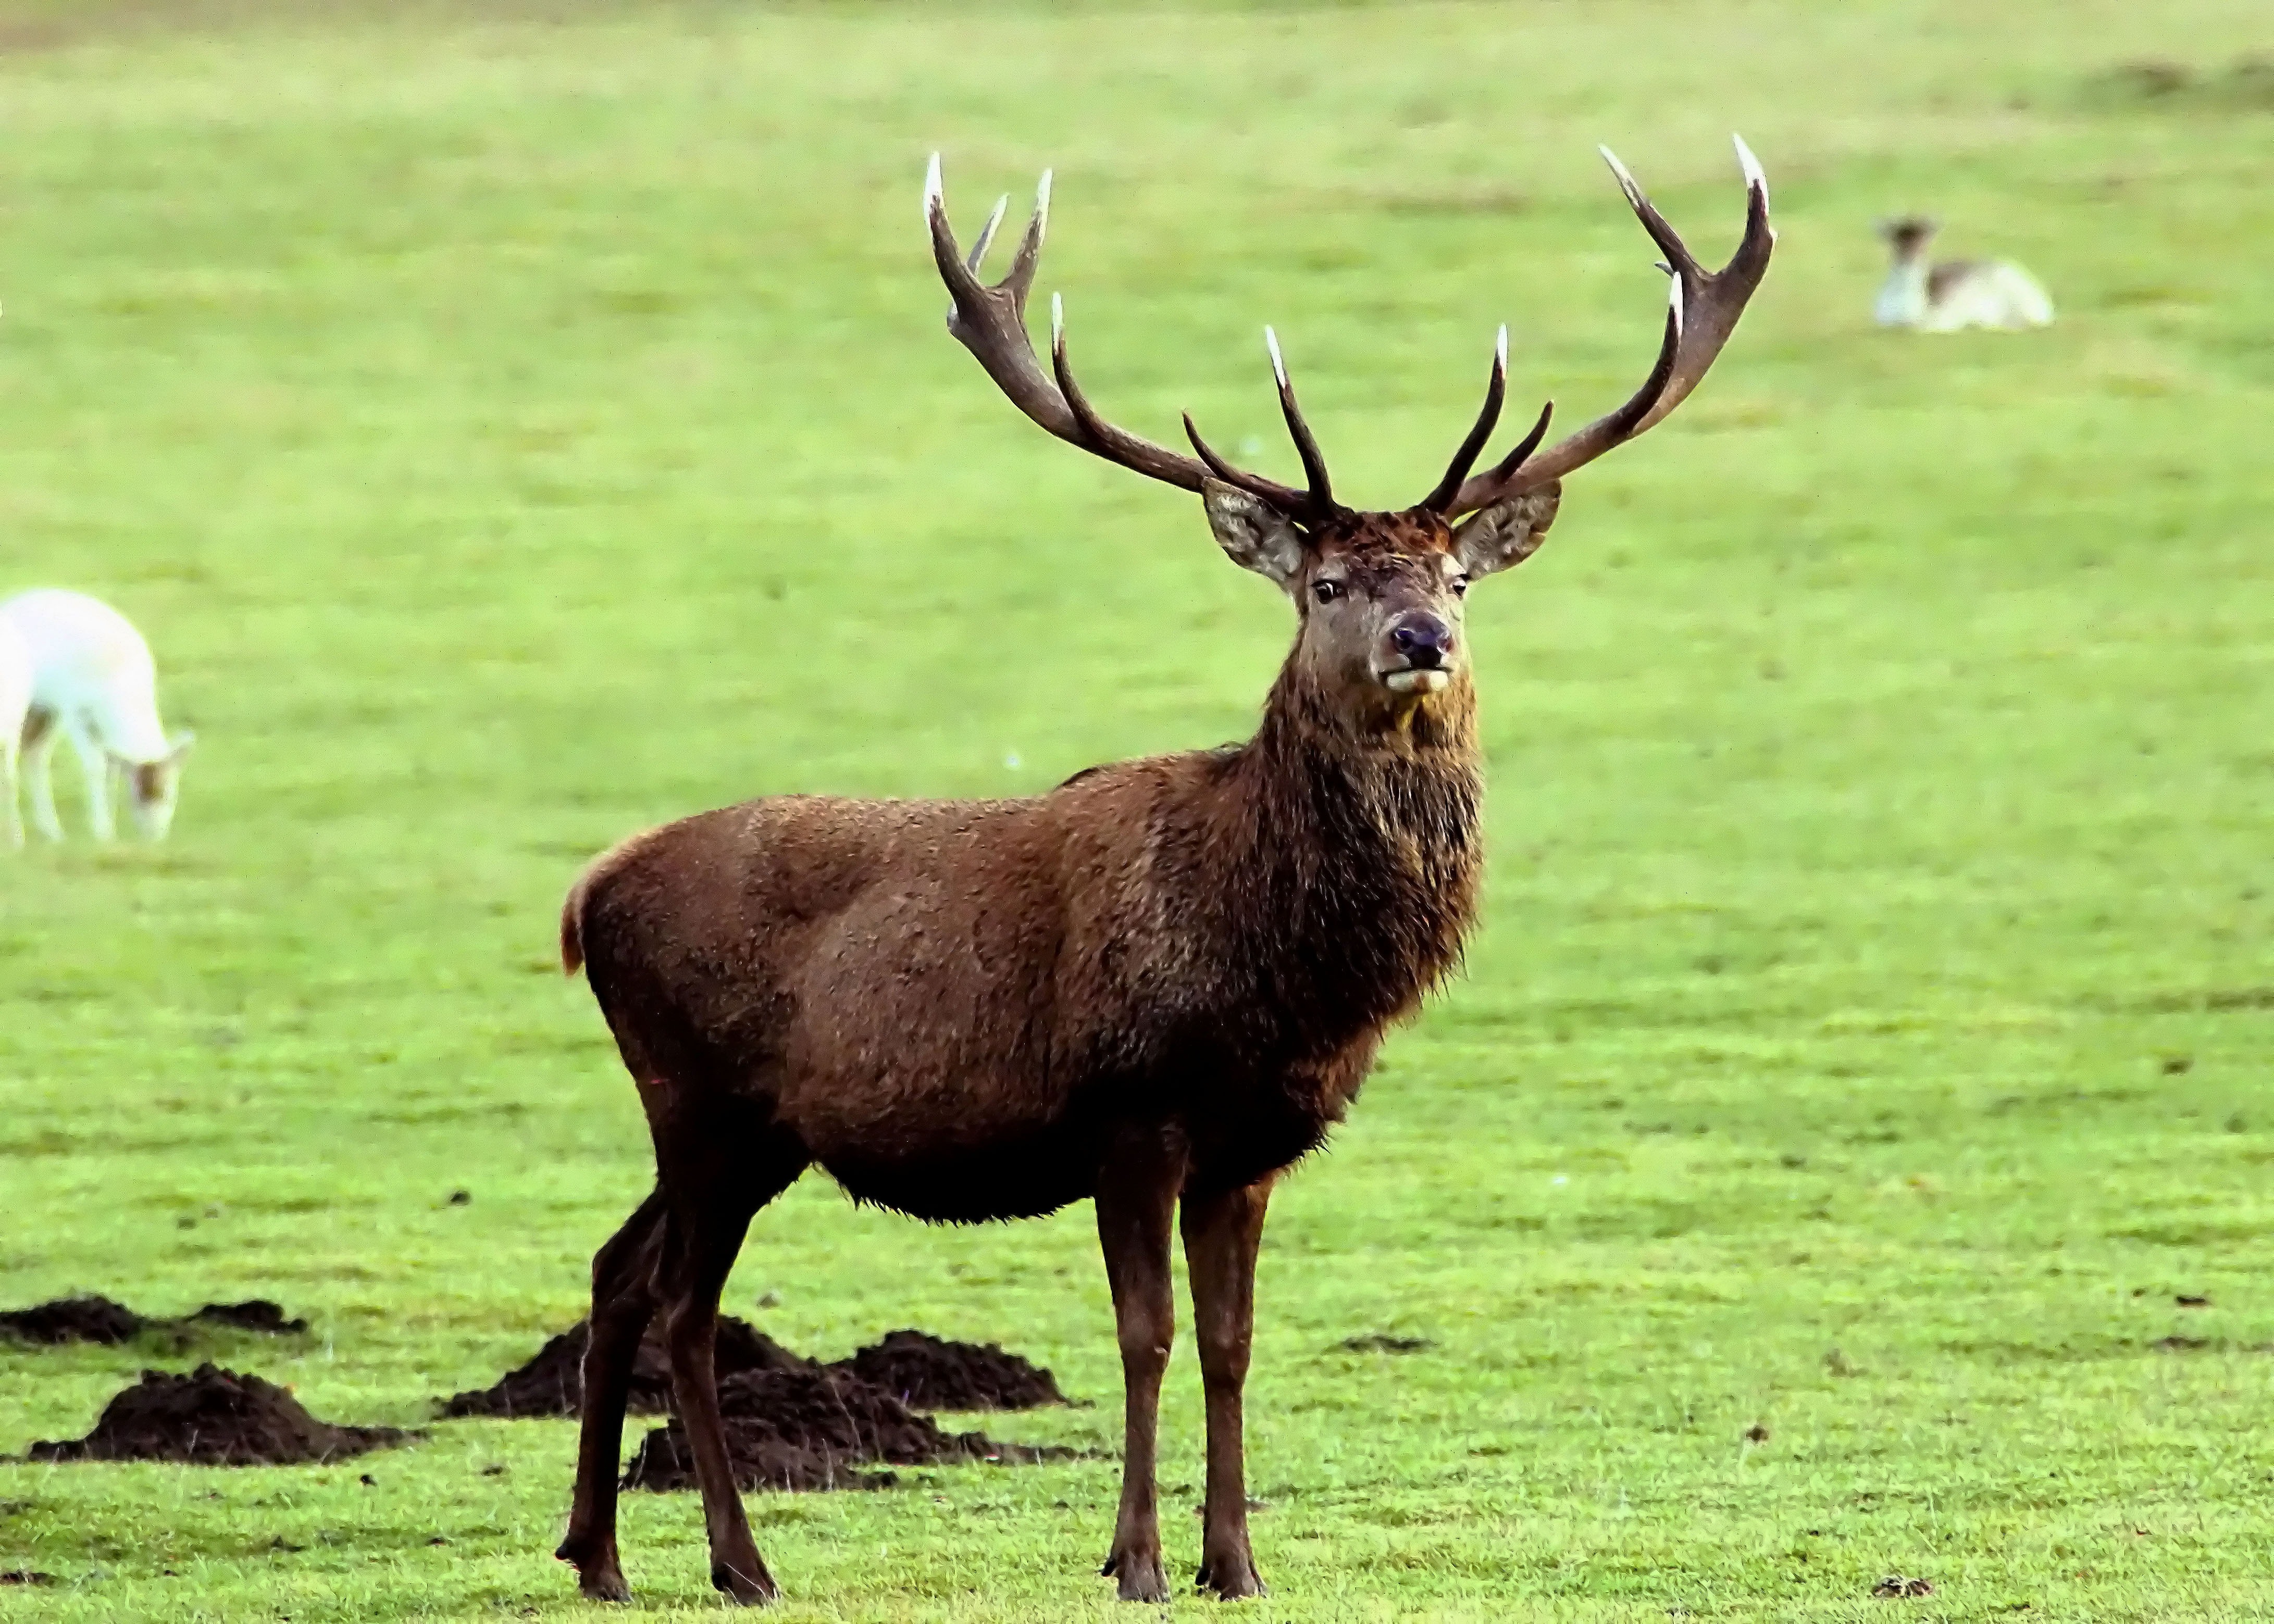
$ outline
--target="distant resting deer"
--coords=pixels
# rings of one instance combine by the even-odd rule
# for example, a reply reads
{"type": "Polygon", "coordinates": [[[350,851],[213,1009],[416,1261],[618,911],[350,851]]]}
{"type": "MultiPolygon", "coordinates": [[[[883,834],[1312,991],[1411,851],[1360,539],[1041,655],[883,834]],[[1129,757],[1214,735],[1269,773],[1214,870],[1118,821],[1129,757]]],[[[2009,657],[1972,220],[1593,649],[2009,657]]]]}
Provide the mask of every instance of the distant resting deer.
{"type": "Polygon", "coordinates": [[[2007,329],[2045,327],[2053,320],[2053,306],[2043,288],[2022,267],[2007,261],[1928,261],[1927,248],[1939,228],[1935,221],[1921,217],[1907,217],[1884,222],[1879,229],[1890,245],[1893,265],[1874,305],[1878,324],[1938,333],[1979,327],[2007,329]]]}
{"type": "Polygon", "coordinates": [[[1171,1229],[1181,1222],[1206,1397],[1207,1473],[1199,1584],[1225,1598],[1261,1594],[1247,1530],[1241,1430],[1256,1255],[1273,1182],[1343,1119],[1386,1033],[1455,968],[1477,906],[1482,778],[1462,601],[1471,583],[1528,558],[1556,516],[1562,477],[1665,418],[1705,376],[1767,267],[1773,240],[1764,175],[1739,141],[1749,199],[1743,239],[1722,271],[1704,270],[1614,157],[1604,154],[1672,275],[1657,362],[1625,404],[1543,451],[1549,411],[1488,472],[1470,474],[1495,427],[1506,389],[1503,327],[1480,416],[1434,491],[1401,512],[1357,511],[1339,503],[1268,328],[1280,402],[1306,474],[1300,489],[1231,466],[1185,420],[1196,458],[1131,434],[1100,417],[1074,381],[1056,299],[1048,370],[1032,350],[1023,316],[1045,232],[1049,176],[1005,279],[986,287],[975,275],[1004,211],[999,203],[967,259],[949,229],[935,156],[924,202],[936,263],[953,298],[947,325],[1019,410],[1061,440],[1199,496],[1225,554],[1283,589],[1299,616],[1296,640],[1246,744],[1097,766],[1035,798],[960,802],[772,797],[637,834],[590,864],[569,892],[561,922],[564,967],[584,967],[644,1108],[657,1158],[658,1185],[595,1258],[575,1496],[560,1558],[576,1565],[586,1597],[628,1599],[614,1531],[622,1421],[634,1351],[660,1310],[679,1414],[700,1480],[713,1584],[745,1604],[775,1596],[733,1480],[712,1368],[717,1301],[754,1214],[816,1164],[856,1199],[939,1222],[1033,1216],[1093,1199],[1126,1372],[1126,1474],[1106,1571],[1125,1599],[1167,1599],[1155,1481],[1156,1401],[1171,1339],[1171,1229]]]}
{"type": "Polygon", "coordinates": [[[182,762],[194,738],[186,729],[169,736],[158,717],[154,660],[143,637],[119,612],[86,594],[41,588],[0,601],[0,619],[14,632],[34,671],[30,704],[20,728],[22,779],[34,827],[48,839],[63,838],[48,768],[57,734],[69,739],[81,766],[91,833],[100,841],[114,838],[113,786],[124,779],[135,826],[149,840],[164,839],[175,814],[182,762]]]}

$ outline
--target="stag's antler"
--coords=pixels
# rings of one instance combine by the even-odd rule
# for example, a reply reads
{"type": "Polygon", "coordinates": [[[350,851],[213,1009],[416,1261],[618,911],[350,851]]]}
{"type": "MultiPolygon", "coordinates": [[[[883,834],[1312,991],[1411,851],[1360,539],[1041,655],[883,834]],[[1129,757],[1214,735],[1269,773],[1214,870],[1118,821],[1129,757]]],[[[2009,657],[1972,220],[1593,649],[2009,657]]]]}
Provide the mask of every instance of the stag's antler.
{"type": "Polygon", "coordinates": [[[1505,387],[1505,328],[1502,333],[1484,408],[1444,478],[1422,506],[1448,515],[1465,513],[1550,484],[1653,426],[1686,398],[1712,365],[1766,272],[1775,235],[1768,221],[1767,182],[1758,161],[1741,139],[1732,137],[1748,188],[1748,214],[1743,238],[1728,263],[1719,273],[1705,271],[1616,157],[1606,147],[1600,149],[1639,220],[1666,256],[1671,281],[1664,336],[1654,367],[1638,391],[1623,405],[1539,455],[1533,455],[1547,425],[1547,411],[1516,449],[1487,472],[1471,477],[1466,473],[1497,420],[1505,387]]]}
{"type": "Polygon", "coordinates": [[[1317,519],[1337,512],[1323,458],[1301,414],[1273,332],[1265,328],[1284,416],[1304,463],[1308,489],[1296,489],[1231,465],[1205,444],[1187,413],[1183,423],[1200,460],[1186,456],[1106,422],[1092,407],[1074,380],[1066,354],[1062,301],[1052,295],[1051,374],[1045,376],[1028,335],[1024,317],[1047,224],[1051,176],[1046,170],[1038,187],[1036,206],[1005,277],[991,287],[981,283],[975,274],[1004,214],[1008,198],[998,202],[968,256],[960,251],[947,220],[938,155],[933,154],[927,172],[924,208],[936,260],[953,302],[946,320],[950,333],[970,350],[1008,399],[1034,422],[1055,436],[1105,460],[1186,491],[1196,492],[1211,477],[1240,488],[1296,519],[1317,519]]]}

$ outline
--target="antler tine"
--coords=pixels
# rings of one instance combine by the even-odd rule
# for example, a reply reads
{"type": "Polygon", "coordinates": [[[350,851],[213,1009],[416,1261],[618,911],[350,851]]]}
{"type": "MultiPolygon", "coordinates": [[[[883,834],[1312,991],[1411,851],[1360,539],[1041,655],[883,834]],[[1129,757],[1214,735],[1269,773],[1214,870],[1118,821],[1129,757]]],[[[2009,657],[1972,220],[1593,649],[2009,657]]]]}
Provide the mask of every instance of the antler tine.
{"type": "Polygon", "coordinates": [[[1600,144],[1597,150],[1613,174],[1629,204],[1650,236],[1668,257],[1667,269],[1670,274],[1677,266],[1697,274],[1701,269],[1682,239],[1643,192],[1629,170],[1608,146],[1600,144]]]}
{"type": "Polygon", "coordinates": [[[1455,455],[1440,483],[1420,504],[1422,508],[1442,515],[1459,490],[1496,425],[1505,400],[1508,329],[1504,324],[1499,328],[1485,402],[1473,425],[1455,455]]]}
{"type": "Polygon", "coordinates": [[[1182,421],[1190,443],[1216,478],[1276,505],[1291,516],[1302,516],[1306,511],[1306,494],[1237,467],[1217,454],[1203,439],[1188,411],[1182,414],[1182,421]]]}
{"type": "Polygon", "coordinates": [[[1073,417],[1036,361],[1023,327],[1024,290],[1005,281],[990,289],[978,281],[973,266],[960,251],[947,217],[938,154],[931,155],[925,181],[925,216],[936,264],[953,301],[947,318],[948,331],[968,349],[1004,394],[1032,420],[1054,435],[1079,443],[1073,417]]]}
{"type": "Polygon", "coordinates": [[[1116,426],[1099,415],[1081,390],[1066,357],[1062,300],[1052,297],[1051,367],[1047,374],[1035,353],[1025,323],[1025,308],[1036,273],[1049,216],[1052,173],[1045,169],[1038,184],[1035,207],[1004,279],[990,287],[980,282],[975,273],[1005,213],[1005,203],[998,203],[968,256],[960,251],[947,218],[939,156],[930,158],[925,182],[925,214],[936,263],[953,301],[946,320],[950,333],[968,349],[1007,398],[1035,423],[1058,438],[1123,467],[1185,490],[1199,492],[1210,477],[1231,484],[1297,517],[1312,515],[1329,501],[1323,462],[1303,420],[1273,346],[1283,404],[1314,489],[1306,492],[1234,468],[1193,437],[1203,458],[1199,462],[1116,426]]]}
{"type": "MultiPolygon", "coordinates": [[[[1062,298],[1054,293],[1051,303],[1051,357],[1053,372],[1059,392],[1073,412],[1084,437],[1075,442],[1119,464],[1176,483],[1166,472],[1156,472],[1152,460],[1164,458],[1181,468],[1193,468],[1191,461],[1111,425],[1096,413],[1078,385],[1067,359],[1062,298]]],[[[1201,446],[1195,434],[1195,444],[1207,456],[1209,471],[1275,505],[1291,516],[1303,513],[1307,508],[1306,493],[1230,466],[1201,446]]],[[[1201,489],[1197,478],[1186,489],[1201,489]]],[[[1188,414],[1185,420],[1189,432],[1191,426],[1188,414]]]]}
{"type": "Polygon", "coordinates": [[[1468,479],[1446,511],[1457,514],[1552,483],[1655,425],[1684,400],[1712,366],[1765,274],[1775,238],[1768,217],[1767,178],[1743,139],[1732,138],[1749,193],[1744,235],[1728,262],[1718,272],[1706,272],[1613,153],[1601,152],[1641,223],[1667,258],[1670,283],[1666,330],[1656,362],[1641,388],[1623,404],[1539,455],[1504,462],[1488,473],[1468,479]]]}
{"type": "MultiPolygon", "coordinates": [[[[925,185],[925,213],[936,262],[953,302],[946,321],[950,333],[968,349],[1005,396],[1035,423],[1056,437],[1138,472],[1188,491],[1199,492],[1209,471],[1202,464],[1103,423],[1072,387],[1063,387],[1043,370],[1025,327],[1025,306],[1036,270],[1047,222],[1050,177],[1046,170],[1038,187],[1037,203],[1006,275],[991,288],[978,282],[975,268],[996,227],[991,219],[968,260],[959,250],[946,214],[939,159],[936,153],[929,163],[925,185]]],[[[1057,373],[1071,381],[1063,362],[1061,339],[1057,373]]]]}
{"type": "Polygon", "coordinates": [[[1046,230],[1050,207],[1053,171],[1045,168],[1038,181],[1035,208],[1023,234],[1003,285],[1013,289],[1021,311],[1030,292],[1046,230]]]}
{"type": "Polygon", "coordinates": [[[967,268],[976,274],[1005,216],[1009,200],[1008,193],[1001,195],[965,259],[967,268]]]}
{"type": "MultiPolygon", "coordinates": [[[[1545,402],[1532,426],[1503,459],[1487,474],[1479,477],[1486,480],[1506,481],[1537,448],[1544,438],[1553,416],[1554,402],[1545,402]]],[[[1440,511],[1449,515],[1463,511],[1457,497],[1454,503],[1440,511]]]]}
{"type": "Polygon", "coordinates": [[[1267,325],[1264,331],[1284,417],[1304,467],[1307,489],[1307,507],[1322,514],[1335,508],[1327,464],[1301,411],[1273,328],[1267,325]]]}

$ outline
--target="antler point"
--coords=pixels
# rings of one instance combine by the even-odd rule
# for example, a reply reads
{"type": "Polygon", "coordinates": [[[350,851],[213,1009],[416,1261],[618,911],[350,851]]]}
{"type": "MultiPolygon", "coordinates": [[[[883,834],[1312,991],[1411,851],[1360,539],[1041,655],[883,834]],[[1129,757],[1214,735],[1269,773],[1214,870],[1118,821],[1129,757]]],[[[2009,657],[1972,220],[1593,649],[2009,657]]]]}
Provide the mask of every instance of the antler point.
{"type": "Polygon", "coordinates": [[[925,181],[925,197],[928,213],[932,206],[945,202],[940,154],[936,150],[930,155],[925,181]]]}
{"type": "Polygon", "coordinates": [[[1598,150],[1632,205],[1640,207],[1643,196],[1638,184],[1626,167],[1608,146],[1599,144],[1598,150]]]}
{"type": "Polygon", "coordinates": [[[1287,381],[1287,374],[1276,333],[1271,326],[1267,324],[1264,328],[1267,348],[1276,380],[1284,386],[1287,381]]]}
{"type": "Polygon", "coordinates": [[[1766,190],[1766,184],[1765,172],[1758,159],[1740,135],[1733,132],[1732,137],[1733,145],[1743,171],[1749,184],[1758,185],[1766,190]]]}

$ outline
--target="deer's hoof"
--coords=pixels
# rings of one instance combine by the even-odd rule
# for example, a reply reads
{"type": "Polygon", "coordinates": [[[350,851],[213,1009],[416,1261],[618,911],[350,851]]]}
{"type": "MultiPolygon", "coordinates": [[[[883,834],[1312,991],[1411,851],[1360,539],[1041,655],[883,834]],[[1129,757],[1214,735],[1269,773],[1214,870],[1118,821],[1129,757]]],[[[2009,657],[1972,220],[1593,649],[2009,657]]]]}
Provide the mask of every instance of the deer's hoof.
{"type": "Polygon", "coordinates": [[[1243,1550],[1202,1561],[1194,1581],[1198,1590],[1212,1591],[1222,1600],[1266,1597],[1269,1592],[1256,1572],[1251,1554],[1243,1550]]]}
{"type": "Polygon", "coordinates": [[[572,1564],[577,1569],[580,1592],[586,1599],[614,1603],[629,1603],[634,1598],[613,1550],[596,1555],[584,1554],[574,1540],[567,1540],[554,1552],[557,1560],[572,1564]]]}
{"type": "Polygon", "coordinates": [[[762,1561],[749,1559],[734,1561],[721,1560],[713,1561],[710,1577],[715,1589],[729,1597],[736,1605],[752,1606],[764,1605],[778,1598],[779,1590],[762,1561]]]}
{"type": "Polygon", "coordinates": [[[625,1579],[619,1570],[583,1574],[579,1576],[580,1592],[586,1599],[608,1603],[629,1604],[633,1600],[633,1595],[625,1579]]]}
{"type": "Polygon", "coordinates": [[[1141,1551],[1117,1551],[1111,1554],[1101,1569],[1102,1574],[1117,1579],[1118,1600],[1163,1604],[1171,1598],[1164,1564],[1157,1549],[1141,1551]]]}

